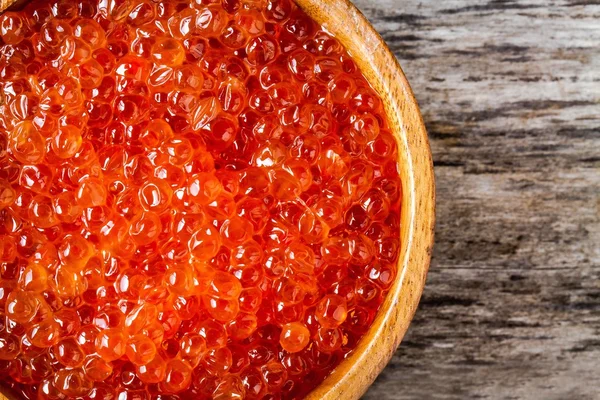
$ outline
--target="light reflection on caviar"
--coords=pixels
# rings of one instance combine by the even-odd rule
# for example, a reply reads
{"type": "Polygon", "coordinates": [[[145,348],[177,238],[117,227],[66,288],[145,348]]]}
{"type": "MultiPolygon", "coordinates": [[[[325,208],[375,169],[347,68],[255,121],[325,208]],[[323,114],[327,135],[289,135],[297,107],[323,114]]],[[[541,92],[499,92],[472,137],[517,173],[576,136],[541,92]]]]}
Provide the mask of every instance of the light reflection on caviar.
{"type": "Polygon", "coordinates": [[[354,347],[368,329],[396,275],[401,190],[396,161],[398,152],[380,101],[338,41],[313,22],[289,0],[33,0],[21,11],[3,13],[0,18],[0,380],[27,399],[300,399],[319,384],[354,347]]]}

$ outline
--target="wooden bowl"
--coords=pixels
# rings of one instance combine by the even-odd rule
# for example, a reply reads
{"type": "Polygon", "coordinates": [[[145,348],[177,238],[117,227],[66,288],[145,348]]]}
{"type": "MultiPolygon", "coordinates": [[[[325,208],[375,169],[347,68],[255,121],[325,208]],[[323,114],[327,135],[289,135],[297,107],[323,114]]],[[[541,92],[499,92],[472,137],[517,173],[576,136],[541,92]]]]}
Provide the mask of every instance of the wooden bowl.
{"type": "Polygon", "coordinates": [[[294,0],[305,12],[329,31],[344,45],[372,86],[376,89],[384,103],[388,119],[399,146],[399,163],[402,182],[401,245],[397,277],[378,313],[372,326],[348,358],[343,361],[322,384],[310,393],[306,400],[356,400],[365,392],[386,365],[401,341],[417,308],[424,286],[430,260],[433,243],[435,216],[435,190],[432,159],[426,130],[415,98],[400,65],[383,40],[359,10],[347,0],[294,0]]]}
{"type": "MultiPolygon", "coordinates": [[[[390,125],[399,145],[399,163],[402,182],[401,241],[397,280],[392,286],[371,327],[348,358],[338,365],[332,373],[323,383],[310,393],[306,400],[356,400],[363,394],[386,365],[401,341],[417,308],[424,286],[430,260],[433,243],[435,215],[435,192],[432,159],[427,135],[418,106],[408,82],[396,59],[383,40],[363,15],[347,0],[294,0],[306,13],[332,33],[347,49],[372,86],[376,89],[384,103],[390,125]]],[[[0,12],[13,4],[16,0],[0,0],[0,12]]],[[[0,400],[5,400],[1,393],[0,400]]]]}

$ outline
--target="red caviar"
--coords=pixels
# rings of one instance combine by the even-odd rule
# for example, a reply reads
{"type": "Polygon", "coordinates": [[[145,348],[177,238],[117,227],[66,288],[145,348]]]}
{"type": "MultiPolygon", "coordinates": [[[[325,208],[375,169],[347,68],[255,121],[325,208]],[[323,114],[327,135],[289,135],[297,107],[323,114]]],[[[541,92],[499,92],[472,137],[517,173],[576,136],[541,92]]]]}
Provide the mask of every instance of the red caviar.
{"type": "Polygon", "coordinates": [[[397,273],[401,187],[398,171],[396,142],[389,130],[381,102],[339,42],[288,0],[32,0],[23,11],[3,13],[0,17],[0,380],[27,399],[300,399],[319,384],[354,347],[368,329],[397,273]]]}

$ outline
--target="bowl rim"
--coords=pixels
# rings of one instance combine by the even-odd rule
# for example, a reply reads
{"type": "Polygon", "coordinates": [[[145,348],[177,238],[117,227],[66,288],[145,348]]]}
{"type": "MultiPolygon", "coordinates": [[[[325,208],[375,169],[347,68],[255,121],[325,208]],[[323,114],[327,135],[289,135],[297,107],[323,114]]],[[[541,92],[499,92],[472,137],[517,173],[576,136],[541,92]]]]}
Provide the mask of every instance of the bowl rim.
{"type": "Polygon", "coordinates": [[[403,181],[403,217],[400,222],[408,232],[406,247],[398,261],[398,277],[386,297],[373,323],[351,354],[340,363],[325,380],[308,395],[304,400],[356,400],[363,394],[388,363],[403,337],[420,301],[429,267],[433,247],[435,220],[435,183],[432,156],[426,129],[416,98],[398,61],[383,39],[363,14],[348,0],[294,0],[307,14],[331,33],[344,45],[369,82],[377,91],[384,103],[390,126],[400,146],[400,152],[405,151],[406,163],[408,182],[403,181]],[[407,198],[410,211],[405,214],[405,202],[407,198]],[[338,23],[330,23],[337,18],[338,23]]]}

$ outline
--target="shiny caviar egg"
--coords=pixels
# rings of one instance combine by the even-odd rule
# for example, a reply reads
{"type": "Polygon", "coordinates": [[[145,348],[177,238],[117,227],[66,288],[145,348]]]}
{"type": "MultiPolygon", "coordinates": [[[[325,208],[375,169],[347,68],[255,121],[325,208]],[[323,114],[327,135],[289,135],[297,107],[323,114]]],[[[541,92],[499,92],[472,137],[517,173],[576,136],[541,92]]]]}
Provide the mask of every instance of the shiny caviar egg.
{"type": "Polygon", "coordinates": [[[173,399],[301,399],[322,382],[367,332],[386,296],[396,282],[400,243],[402,185],[398,171],[398,148],[381,101],[338,40],[312,20],[290,0],[30,0],[24,9],[0,13],[0,313],[0,366],[6,372],[0,382],[25,399],[173,399]]]}
{"type": "Polygon", "coordinates": [[[332,294],[326,296],[319,302],[315,311],[316,318],[320,325],[326,328],[334,328],[342,324],[345,320],[347,316],[347,308],[346,301],[339,295],[332,294]]]}
{"type": "Polygon", "coordinates": [[[283,326],[281,334],[280,343],[283,348],[291,353],[295,353],[300,351],[304,349],[308,344],[310,340],[310,332],[303,324],[298,322],[290,323],[283,326]]]}
{"type": "Polygon", "coordinates": [[[95,347],[97,354],[107,361],[113,361],[122,357],[126,351],[126,339],[123,333],[117,328],[111,328],[100,332],[95,339],[95,347]]]}
{"type": "Polygon", "coordinates": [[[11,45],[17,44],[24,39],[27,31],[25,17],[19,13],[13,12],[5,12],[0,17],[0,36],[5,43],[11,45]]]}
{"type": "Polygon", "coordinates": [[[169,38],[159,39],[153,46],[151,50],[153,60],[158,64],[170,67],[181,65],[185,57],[185,51],[182,44],[177,39],[169,38]]]}

